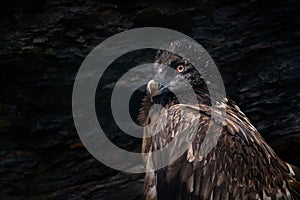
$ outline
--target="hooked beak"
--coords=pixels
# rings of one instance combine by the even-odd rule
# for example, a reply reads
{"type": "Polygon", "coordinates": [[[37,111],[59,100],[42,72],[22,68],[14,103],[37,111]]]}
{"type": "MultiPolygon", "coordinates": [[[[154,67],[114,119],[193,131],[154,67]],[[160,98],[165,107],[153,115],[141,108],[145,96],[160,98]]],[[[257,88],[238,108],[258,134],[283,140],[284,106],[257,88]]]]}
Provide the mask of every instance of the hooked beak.
{"type": "Polygon", "coordinates": [[[163,85],[162,85],[158,82],[154,80],[150,80],[147,84],[147,93],[151,100],[153,100],[153,96],[154,97],[161,95],[164,88],[163,85]]]}

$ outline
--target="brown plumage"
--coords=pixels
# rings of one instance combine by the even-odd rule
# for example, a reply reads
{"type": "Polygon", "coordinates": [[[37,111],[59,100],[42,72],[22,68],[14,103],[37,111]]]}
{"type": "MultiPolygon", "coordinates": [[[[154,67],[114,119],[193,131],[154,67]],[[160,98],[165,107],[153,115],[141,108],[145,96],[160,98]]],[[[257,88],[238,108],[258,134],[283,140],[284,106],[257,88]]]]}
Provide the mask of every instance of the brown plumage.
{"type": "MultiPolygon", "coordinates": [[[[146,96],[140,111],[139,119],[142,124],[147,125],[144,130],[143,153],[150,153],[149,157],[145,157],[146,167],[152,171],[146,174],[144,192],[147,200],[180,200],[193,200],[218,199],[222,200],[243,199],[300,199],[299,169],[281,160],[261,136],[245,115],[233,101],[225,99],[215,107],[211,107],[207,89],[201,76],[194,71],[193,67],[185,62],[187,70],[183,73],[178,73],[172,80],[173,90],[176,85],[176,80],[180,76],[188,79],[197,95],[198,104],[180,104],[174,95],[169,91],[157,91],[153,94],[155,87],[149,89],[150,97],[146,96]],[[186,151],[171,164],[159,170],[154,170],[159,161],[176,155],[177,148],[169,149],[171,153],[159,158],[152,158],[151,152],[163,148],[174,139],[178,146],[184,144],[186,151]],[[222,117],[222,108],[227,113],[222,123],[211,116],[222,117]],[[218,137],[207,135],[209,126],[218,137]],[[214,144],[203,157],[202,153],[209,144],[214,144]],[[162,108],[150,110],[152,104],[160,104],[162,108]],[[193,138],[188,131],[197,133],[193,138]],[[155,130],[159,130],[157,134],[150,136],[155,130]],[[159,128],[164,124],[166,124],[163,128],[159,128]],[[177,138],[179,134],[183,135],[177,138]],[[187,141],[186,145],[183,141],[187,141]]],[[[172,66],[172,62],[183,59],[165,52],[160,52],[156,61],[176,68],[178,64],[172,66]]]]}

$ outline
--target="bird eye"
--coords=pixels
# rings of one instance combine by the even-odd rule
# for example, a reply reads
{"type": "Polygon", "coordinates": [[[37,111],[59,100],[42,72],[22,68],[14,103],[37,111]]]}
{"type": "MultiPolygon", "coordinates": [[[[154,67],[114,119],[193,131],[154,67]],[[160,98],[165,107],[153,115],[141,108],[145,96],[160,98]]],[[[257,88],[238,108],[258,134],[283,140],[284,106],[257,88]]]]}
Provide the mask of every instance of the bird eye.
{"type": "Polygon", "coordinates": [[[180,73],[184,71],[185,70],[185,66],[183,65],[179,65],[176,67],[176,71],[180,73]]]}

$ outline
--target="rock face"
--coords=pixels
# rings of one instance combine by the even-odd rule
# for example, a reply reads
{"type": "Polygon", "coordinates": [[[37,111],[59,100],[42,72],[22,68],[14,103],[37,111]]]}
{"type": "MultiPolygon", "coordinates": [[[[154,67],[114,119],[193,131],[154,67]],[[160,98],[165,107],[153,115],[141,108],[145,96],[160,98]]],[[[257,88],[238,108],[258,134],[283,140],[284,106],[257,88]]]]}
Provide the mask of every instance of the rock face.
{"type": "MultiPolygon", "coordinates": [[[[112,1],[80,0],[75,1],[63,0],[44,1],[30,0],[21,2],[13,0],[1,6],[0,59],[1,70],[0,117],[0,199],[108,199],[142,199],[143,175],[129,175],[115,171],[101,164],[90,155],[80,142],[72,120],[71,99],[73,82],[81,63],[90,50],[106,38],[127,29],[148,26],[158,26],[178,30],[194,38],[207,49],[220,69],[229,96],[236,101],[261,133],[283,159],[300,167],[300,127],[299,123],[300,105],[299,78],[300,66],[300,4],[298,0],[276,1],[245,1],[241,2],[233,0],[220,1],[196,1],[184,4],[179,1],[167,1],[163,3],[156,1],[127,1],[116,0],[112,1]]],[[[138,141],[124,143],[120,133],[115,132],[110,137],[115,143],[122,143],[124,148],[139,149],[138,141]]],[[[105,107],[104,100],[98,106],[105,107]]],[[[132,58],[128,63],[134,62],[136,58],[132,58]]]]}

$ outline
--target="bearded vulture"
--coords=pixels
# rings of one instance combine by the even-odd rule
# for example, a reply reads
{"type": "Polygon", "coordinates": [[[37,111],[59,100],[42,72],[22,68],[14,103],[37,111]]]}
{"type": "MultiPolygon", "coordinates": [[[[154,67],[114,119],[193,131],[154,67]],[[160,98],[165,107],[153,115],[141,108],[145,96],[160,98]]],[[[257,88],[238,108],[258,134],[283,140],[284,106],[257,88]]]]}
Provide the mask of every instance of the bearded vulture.
{"type": "MultiPolygon", "coordinates": [[[[144,192],[146,200],[234,200],[261,199],[280,200],[300,199],[299,169],[281,160],[263,138],[236,104],[228,98],[224,98],[215,107],[211,107],[210,97],[205,79],[195,68],[195,67],[182,57],[167,51],[160,50],[157,54],[154,70],[157,79],[149,81],[147,85],[147,94],[143,100],[139,115],[139,122],[144,125],[144,137],[142,147],[142,153],[147,153],[144,159],[147,170],[144,186],[144,192]],[[186,89],[184,78],[192,87],[196,95],[198,104],[181,103],[172,91],[184,93],[186,89]],[[171,155],[176,155],[177,148],[183,140],[186,141],[185,151],[168,165],[157,170],[156,166],[160,161],[169,159],[171,155]],[[152,157],[151,152],[167,147],[174,139],[177,145],[168,148],[168,153],[156,158],[152,157]],[[171,79],[164,83],[160,83],[168,73],[164,66],[172,69],[175,73],[171,79]],[[222,108],[225,112],[225,117],[220,124],[216,119],[221,113],[222,108]],[[206,154],[200,153],[208,146],[207,141],[214,144],[206,154]],[[175,138],[189,131],[195,131],[195,136],[191,138],[189,134],[175,138]],[[214,136],[208,135],[209,125],[214,136]],[[154,105],[159,105],[153,110],[154,105]],[[156,129],[158,133],[154,135],[156,129]]],[[[173,49],[182,44],[179,42],[175,42],[170,45],[173,49]]]]}

